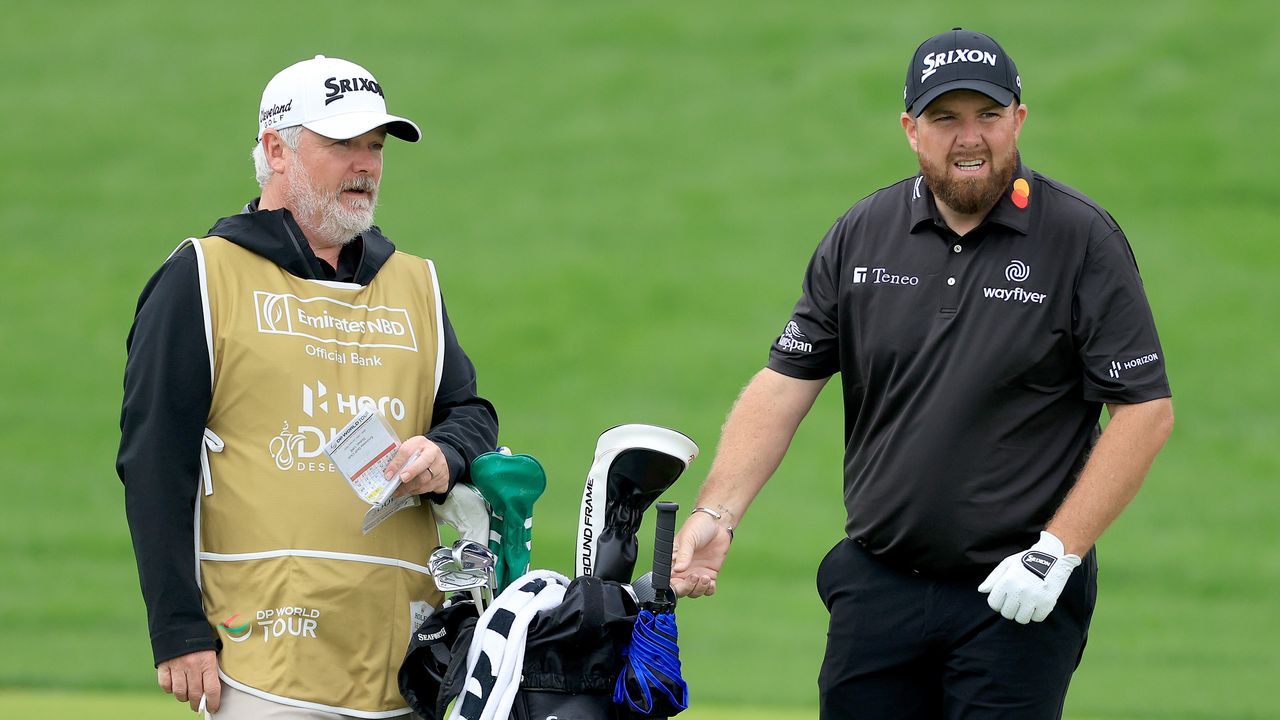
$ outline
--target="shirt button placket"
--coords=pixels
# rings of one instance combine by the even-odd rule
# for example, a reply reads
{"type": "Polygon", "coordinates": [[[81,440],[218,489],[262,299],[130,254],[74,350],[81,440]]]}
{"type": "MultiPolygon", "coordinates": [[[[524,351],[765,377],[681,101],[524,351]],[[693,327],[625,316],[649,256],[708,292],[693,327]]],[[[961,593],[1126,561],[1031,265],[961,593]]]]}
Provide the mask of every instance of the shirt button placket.
{"type": "Polygon", "coordinates": [[[944,317],[953,317],[957,312],[960,300],[958,277],[963,271],[966,258],[962,253],[964,249],[962,244],[957,241],[951,247],[944,265],[942,278],[944,283],[941,294],[942,301],[939,310],[939,314],[944,317]]]}

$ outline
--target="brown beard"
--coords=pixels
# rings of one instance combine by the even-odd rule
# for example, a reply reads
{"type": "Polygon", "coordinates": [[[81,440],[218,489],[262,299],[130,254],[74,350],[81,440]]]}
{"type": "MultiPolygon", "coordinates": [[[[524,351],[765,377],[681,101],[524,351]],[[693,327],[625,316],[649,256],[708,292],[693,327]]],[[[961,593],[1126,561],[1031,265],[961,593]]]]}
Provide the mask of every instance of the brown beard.
{"type": "Polygon", "coordinates": [[[1017,163],[1017,151],[1016,146],[1001,163],[997,158],[992,158],[992,172],[988,179],[955,179],[951,177],[949,162],[941,166],[927,162],[923,155],[918,155],[920,168],[928,186],[936,198],[954,211],[963,215],[985,214],[997,203],[1011,182],[1017,163]]]}

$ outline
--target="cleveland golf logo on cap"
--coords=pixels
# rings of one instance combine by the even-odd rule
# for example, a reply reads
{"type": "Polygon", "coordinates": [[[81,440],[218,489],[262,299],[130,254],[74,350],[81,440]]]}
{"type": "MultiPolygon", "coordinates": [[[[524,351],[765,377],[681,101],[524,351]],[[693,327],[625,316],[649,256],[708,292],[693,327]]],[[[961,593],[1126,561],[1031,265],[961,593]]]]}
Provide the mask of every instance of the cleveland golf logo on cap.
{"type": "Polygon", "coordinates": [[[283,104],[276,104],[266,109],[260,110],[260,123],[264,125],[270,125],[286,113],[292,108],[293,101],[291,97],[289,101],[283,104]]]}
{"type": "Polygon", "coordinates": [[[325,96],[325,106],[344,97],[347,92],[372,92],[386,99],[379,84],[371,78],[356,77],[348,79],[339,79],[335,76],[325,80],[324,86],[329,89],[325,96]]]}

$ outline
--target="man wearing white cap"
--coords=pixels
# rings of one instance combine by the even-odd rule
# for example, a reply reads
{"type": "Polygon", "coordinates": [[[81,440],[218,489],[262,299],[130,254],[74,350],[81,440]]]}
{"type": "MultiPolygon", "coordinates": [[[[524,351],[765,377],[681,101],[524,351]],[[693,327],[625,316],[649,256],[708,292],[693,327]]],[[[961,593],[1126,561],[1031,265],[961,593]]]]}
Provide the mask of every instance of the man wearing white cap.
{"type": "Polygon", "coordinates": [[[383,88],[366,69],[344,60],[319,56],[281,70],[263,91],[253,158],[262,193],[240,213],[218,221],[206,237],[184,240],[144,288],[129,339],[118,460],[160,685],[180,701],[230,718],[382,718],[409,715],[395,678],[412,630],[442,600],[423,564],[438,538],[429,502],[397,512],[369,533],[360,533],[364,506],[320,448],[365,406],[377,408],[404,440],[385,473],[401,479],[398,495],[442,495],[467,474],[471,460],[496,445],[497,421],[492,405],[477,395],[475,369],[460,346],[443,305],[434,263],[398,251],[373,223],[387,135],[415,143],[422,136],[413,121],[387,113],[383,88]]]}

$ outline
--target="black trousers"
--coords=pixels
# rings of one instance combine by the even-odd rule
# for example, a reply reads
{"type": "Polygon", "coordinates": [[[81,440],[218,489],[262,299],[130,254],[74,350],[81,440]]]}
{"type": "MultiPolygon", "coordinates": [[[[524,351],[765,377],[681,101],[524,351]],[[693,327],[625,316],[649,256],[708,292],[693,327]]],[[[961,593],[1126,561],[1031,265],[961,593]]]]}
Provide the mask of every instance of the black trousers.
{"type": "Polygon", "coordinates": [[[818,568],[818,592],[830,613],[827,647],[819,678],[821,719],[984,720],[996,719],[1047,720],[1060,718],[1070,678],[1081,658],[1096,597],[1097,558],[1092,550],[1071,576],[1054,610],[1044,622],[1022,625],[1002,617],[987,605],[987,596],[976,591],[985,574],[957,579],[937,579],[890,566],[847,538],[831,549],[818,568]]]}

